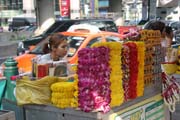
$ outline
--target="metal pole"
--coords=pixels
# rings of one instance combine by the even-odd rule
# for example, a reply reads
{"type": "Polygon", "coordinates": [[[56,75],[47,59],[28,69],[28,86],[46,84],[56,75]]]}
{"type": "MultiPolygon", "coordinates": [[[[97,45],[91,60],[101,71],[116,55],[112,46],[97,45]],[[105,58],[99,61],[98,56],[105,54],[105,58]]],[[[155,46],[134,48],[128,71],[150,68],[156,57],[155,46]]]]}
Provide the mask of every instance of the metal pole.
{"type": "Polygon", "coordinates": [[[150,0],[148,0],[148,22],[150,19],[150,0]]]}

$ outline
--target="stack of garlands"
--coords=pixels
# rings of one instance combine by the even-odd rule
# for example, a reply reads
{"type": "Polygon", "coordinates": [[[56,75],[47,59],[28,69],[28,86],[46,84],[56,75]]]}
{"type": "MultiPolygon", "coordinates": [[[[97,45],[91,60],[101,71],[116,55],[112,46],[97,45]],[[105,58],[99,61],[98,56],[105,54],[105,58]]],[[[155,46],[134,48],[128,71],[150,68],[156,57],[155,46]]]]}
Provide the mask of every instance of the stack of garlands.
{"type": "Polygon", "coordinates": [[[77,103],[75,99],[74,94],[76,91],[76,82],[58,82],[51,85],[52,94],[51,95],[51,100],[52,104],[53,104],[57,107],[62,108],[73,107],[77,107],[77,103]]]}
{"type": "Polygon", "coordinates": [[[142,96],[144,93],[144,69],[145,59],[144,61],[145,57],[145,46],[144,42],[136,42],[138,53],[138,71],[137,86],[137,97],[142,96]]]}
{"type": "Polygon", "coordinates": [[[122,53],[122,64],[123,78],[122,77],[123,82],[124,96],[125,101],[129,100],[128,99],[128,94],[130,91],[129,90],[129,86],[130,72],[130,63],[129,65],[130,61],[129,59],[130,55],[129,57],[130,50],[129,46],[125,44],[123,44],[122,53]]]}
{"type": "Polygon", "coordinates": [[[122,77],[121,60],[121,54],[122,44],[117,42],[104,42],[102,43],[96,43],[91,47],[98,47],[103,46],[109,48],[110,50],[109,59],[110,57],[109,64],[110,69],[111,67],[110,76],[110,81],[111,99],[110,106],[113,107],[118,106],[122,104],[124,100],[124,92],[122,84],[122,77]]]}
{"type": "Polygon", "coordinates": [[[89,112],[95,110],[102,111],[106,113],[107,112],[110,110],[110,106],[109,105],[111,100],[110,97],[110,84],[109,77],[110,79],[109,54],[110,50],[106,47],[99,47],[97,48],[85,48],[79,51],[78,54],[78,64],[77,68],[78,80],[78,100],[79,108],[84,111],[87,112],[89,112]]]}
{"type": "Polygon", "coordinates": [[[136,90],[137,86],[138,70],[138,54],[137,54],[138,52],[136,43],[132,42],[128,42],[124,44],[127,46],[128,46],[129,50],[129,74],[128,87],[126,99],[133,99],[137,97],[137,88],[136,90]]]}
{"type": "Polygon", "coordinates": [[[130,100],[128,99],[133,99],[139,96],[142,96],[144,91],[144,43],[142,42],[128,42],[123,44],[122,55],[122,63],[123,77],[123,81],[124,95],[125,101],[130,100]]]}
{"type": "Polygon", "coordinates": [[[147,86],[151,85],[155,82],[156,78],[160,78],[156,80],[162,79],[161,78],[159,72],[162,70],[158,69],[160,68],[160,63],[158,62],[164,61],[161,59],[165,57],[163,57],[163,53],[166,53],[164,52],[160,52],[162,50],[160,44],[161,40],[160,38],[161,34],[160,31],[148,30],[141,30],[140,33],[141,37],[140,41],[143,41],[145,44],[145,58],[144,75],[145,86],[147,86]],[[159,50],[158,51],[158,52],[156,50],[156,45],[159,50]],[[154,71],[158,71],[158,72],[154,72],[154,71]],[[158,54],[159,52],[161,53],[159,54],[158,54]]]}

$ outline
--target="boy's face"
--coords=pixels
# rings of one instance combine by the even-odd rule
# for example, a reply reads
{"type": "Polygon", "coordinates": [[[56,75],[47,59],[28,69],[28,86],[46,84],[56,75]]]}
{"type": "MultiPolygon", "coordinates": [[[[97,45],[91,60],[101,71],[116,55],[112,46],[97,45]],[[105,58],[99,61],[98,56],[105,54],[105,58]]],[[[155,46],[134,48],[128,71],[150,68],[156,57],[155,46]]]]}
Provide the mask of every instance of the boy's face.
{"type": "Polygon", "coordinates": [[[61,45],[60,43],[59,45],[56,49],[55,54],[60,57],[64,57],[67,53],[68,49],[68,44],[66,40],[65,39],[62,43],[61,41],[61,45]]]}

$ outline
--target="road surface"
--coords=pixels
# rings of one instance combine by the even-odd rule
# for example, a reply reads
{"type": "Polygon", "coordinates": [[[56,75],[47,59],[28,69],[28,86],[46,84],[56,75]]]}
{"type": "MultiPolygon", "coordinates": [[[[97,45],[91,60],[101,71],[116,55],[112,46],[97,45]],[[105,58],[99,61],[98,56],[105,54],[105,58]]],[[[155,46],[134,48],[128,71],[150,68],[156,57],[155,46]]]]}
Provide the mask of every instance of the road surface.
{"type": "Polygon", "coordinates": [[[0,33],[0,64],[8,57],[12,56],[16,56],[16,50],[18,43],[18,41],[12,41],[11,37],[12,38],[14,37],[14,33],[8,32],[4,32],[6,33],[0,33]]]}

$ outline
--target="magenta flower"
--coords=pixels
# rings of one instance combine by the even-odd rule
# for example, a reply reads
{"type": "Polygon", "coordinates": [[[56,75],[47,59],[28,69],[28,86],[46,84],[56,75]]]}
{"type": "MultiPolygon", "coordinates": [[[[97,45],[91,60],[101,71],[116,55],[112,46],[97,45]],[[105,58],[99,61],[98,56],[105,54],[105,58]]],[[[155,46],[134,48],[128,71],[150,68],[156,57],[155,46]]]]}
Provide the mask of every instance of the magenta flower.
{"type": "Polygon", "coordinates": [[[107,113],[110,109],[110,100],[111,102],[110,95],[111,91],[110,90],[110,82],[109,80],[110,76],[110,72],[111,70],[109,66],[109,52],[110,52],[109,48],[103,47],[99,47],[97,48],[85,48],[79,51],[78,54],[78,68],[77,72],[78,76],[78,85],[79,93],[78,97],[79,107],[82,110],[86,112],[89,112],[95,109],[96,109],[105,113],[106,111],[107,113]]]}

